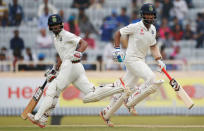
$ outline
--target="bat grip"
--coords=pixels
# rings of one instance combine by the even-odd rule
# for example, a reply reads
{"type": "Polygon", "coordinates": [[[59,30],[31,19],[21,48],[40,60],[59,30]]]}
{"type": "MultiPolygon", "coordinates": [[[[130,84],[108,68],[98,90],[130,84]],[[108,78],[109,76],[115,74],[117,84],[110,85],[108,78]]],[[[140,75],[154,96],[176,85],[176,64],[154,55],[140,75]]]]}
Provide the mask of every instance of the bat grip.
{"type": "Polygon", "coordinates": [[[42,86],[43,89],[46,85],[47,83],[47,80],[45,80],[42,86]]]}
{"type": "Polygon", "coordinates": [[[171,76],[170,76],[164,68],[162,68],[162,70],[168,78],[170,80],[172,80],[171,76]]]}

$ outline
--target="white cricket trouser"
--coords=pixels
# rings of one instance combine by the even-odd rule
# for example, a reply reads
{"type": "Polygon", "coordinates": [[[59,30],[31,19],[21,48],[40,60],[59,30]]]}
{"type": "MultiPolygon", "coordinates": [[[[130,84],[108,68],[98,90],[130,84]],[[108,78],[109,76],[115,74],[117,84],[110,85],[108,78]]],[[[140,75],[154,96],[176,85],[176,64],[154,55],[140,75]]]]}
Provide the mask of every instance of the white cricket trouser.
{"type": "Polygon", "coordinates": [[[56,90],[60,90],[61,91],[65,89],[68,85],[72,83],[77,88],[82,92],[85,94],[86,94],[92,91],[94,85],[91,83],[89,81],[85,74],[85,71],[82,64],[80,63],[78,63],[72,64],[70,60],[66,60],[61,64],[58,76],[53,80],[48,88],[47,93],[47,95],[55,96],[56,94],[56,90]]]}
{"type": "Polygon", "coordinates": [[[47,90],[46,95],[40,107],[40,108],[36,114],[35,117],[36,120],[39,120],[42,116],[52,105],[55,97],[59,97],[60,94],[62,90],[66,88],[69,84],[73,83],[73,85],[85,94],[89,94],[88,93],[93,91],[93,84],[89,82],[89,81],[85,74],[85,71],[82,64],[80,63],[78,63],[72,64],[70,60],[67,60],[63,61],[60,67],[59,73],[57,77],[51,82],[47,90]]]}
{"type": "Polygon", "coordinates": [[[93,85],[93,84],[89,82],[88,78],[86,77],[84,68],[82,64],[80,63],[78,63],[72,64],[70,60],[65,60],[60,67],[60,71],[56,79],[53,80],[56,81],[56,85],[59,90],[64,90],[62,89],[66,88],[69,84],[74,83],[72,84],[82,92],[85,94],[86,94],[91,91],[92,91],[93,85]]]}
{"type": "MultiPolygon", "coordinates": [[[[125,62],[125,63],[127,70],[126,74],[123,79],[123,81],[128,83],[132,83],[132,81],[133,81],[137,82],[139,78],[142,78],[145,82],[145,83],[149,85],[149,84],[153,84],[152,83],[155,78],[155,75],[154,74],[147,64],[143,61],[141,60],[137,60],[139,61],[131,61],[125,62]]],[[[133,85],[129,85],[131,86],[133,85]]],[[[131,88],[133,87],[129,87],[131,88]]]]}
{"type": "MultiPolygon", "coordinates": [[[[136,97],[131,101],[127,103],[127,106],[134,106],[141,101],[151,94],[155,92],[157,88],[155,85],[156,81],[155,79],[155,75],[146,63],[142,60],[137,60],[139,61],[128,61],[125,63],[128,71],[130,72],[126,72],[130,74],[130,76],[132,75],[136,77],[136,79],[141,78],[145,81],[144,83],[144,87],[145,89],[141,92],[142,93],[136,96],[138,97],[136,97]],[[131,71],[131,75],[130,73],[131,71]]],[[[124,78],[127,79],[128,79],[128,77],[124,78]]]]}

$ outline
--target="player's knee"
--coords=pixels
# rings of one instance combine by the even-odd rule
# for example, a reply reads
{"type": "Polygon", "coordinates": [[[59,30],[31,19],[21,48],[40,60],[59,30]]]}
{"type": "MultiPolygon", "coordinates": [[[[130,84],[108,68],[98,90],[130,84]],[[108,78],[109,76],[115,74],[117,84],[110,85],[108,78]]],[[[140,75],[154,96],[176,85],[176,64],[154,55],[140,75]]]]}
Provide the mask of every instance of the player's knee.
{"type": "Polygon", "coordinates": [[[157,88],[156,84],[155,86],[156,80],[155,75],[150,75],[147,80],[146,79],[145,85],[147,89],[147,93],[151,94],[155,92],[156,92],[157,88]]]}
{"type": "Polygon", "coordinates": [[[156,79],[156,76],[153,74],[152,74],[148,76],[147,81],[151,84],[153,84],[156,79]]]}
{"type": "Polygon", "coordinates": [[[146,78],[145,82],[145,86],[148,87],[149,87],[154,84],[155,79],[155,75],[153,74],[151,75],[150,75],[146,78]]]}
{"type": "Polygon", "coordinates": [[[46,95],[51,97],[54,98],[56,94],[56,90],[53,88],[49,88],[49,86],[46,92],[46,95]]]}
{"type": "Polygon", "coordinates": [[[162,80],[154,80],[152,84],[150,86],[148,92],[151,94],[155,92],[156,92],[157,89],[162,85],[164,81],[162,80]]]}
{"type": "Polygon", "coordinates": [[[59,97],[60,91],[57,87],[56,81],[54,81],[56,80],[52,81],[48,88],[46,92],[46,95],[52,97],[52,98],[59,97]]]}
{"type": "Polygon", "coordinates": [[[61,90],[63,90],[66,86],[67,88],[67,86],[66,82],[58,80],[56,80],[56,87],[61,90]]]}

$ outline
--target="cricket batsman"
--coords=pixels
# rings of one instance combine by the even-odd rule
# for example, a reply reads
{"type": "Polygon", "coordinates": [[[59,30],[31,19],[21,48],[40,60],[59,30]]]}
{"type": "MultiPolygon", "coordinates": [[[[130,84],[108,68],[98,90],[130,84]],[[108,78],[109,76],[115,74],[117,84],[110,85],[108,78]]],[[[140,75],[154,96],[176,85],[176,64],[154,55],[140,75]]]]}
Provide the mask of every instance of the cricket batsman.
{"type": "Polygon", "coordinates": [[[126,73],[122,79],[124,83],[122,84],[134,92],[130,96],[126,93],[115,94],[112,98],[110,103],[104,110],[100,112],[100,115],[105,122],[109,126],[113,126],[110,120],[111,115],[120,108],[120,106],[124,103],[129,110],[130,113],[135,114],[134,106],[151,94],[155,92],[159,86],[163,83],[163,80],[156,80],[155,75],[148,65],[145,62],[145,57],[147,53],[148,49],[150,49],[152,54],[160,69],[167,67],[162,60],[162,57],[156,42],[156,30],[153,24],[156,18],[156,14],[155,7],[149,3],[145,3],[141,8],[140,13],[141,17],[141,21],[133,24],[129,24],[128,26],[122,28],[117,31],[114,37],[115,50],[113,52],[113,58],[119,62],[124,62],[126,67],[126,73]],[[120,49],[120,37],[127,34],[128,38],[128,47],[127,47],[125,59],[123,54],[120,49]],[[143,78],[144,82],[140,87],[136,87],[137,81],[138,83],[139,78],[143,78]]]}
{"type": "Polygon", "coordinates": [[[46,77],[48,82],[50,82],[47,90],[46,95],[42,102],[38,111],[35,115],[28,113],[28,118],[32,123],[37,125],[42,128],[45,127],[48,117],[51,113],[51,112],[55,107],[57,103],[60,93],[71,83],[82,92],[85,94],[83,101],[85,103],[98,101],[102,99],[115,93],[119,93],[124,91],[124,87],[122,85],[120,79],[112,84],[108,84],[97,88],[91,83],[89,81],[85,74],[85,71],[82,64],[80,62],[81,57],[83,53],[87,47],[87,42],[75,35],[63,29],[63,25],[61,17],[57,14],[52,14],[54,15],[49,16],[48,21],[49,30],[53,33],[54,43],[56,49],[61,59],[61,61],[57,63],[54,68],[46,72],[46,77]]]}

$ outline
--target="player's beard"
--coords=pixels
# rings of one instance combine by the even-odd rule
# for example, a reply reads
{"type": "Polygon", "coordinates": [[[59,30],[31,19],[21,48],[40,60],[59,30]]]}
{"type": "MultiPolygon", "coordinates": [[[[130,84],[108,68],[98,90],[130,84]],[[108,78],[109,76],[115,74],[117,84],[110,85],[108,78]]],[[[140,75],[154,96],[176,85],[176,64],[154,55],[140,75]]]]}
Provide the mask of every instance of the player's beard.
{"type": "Polygon", "coordinates": [[[155,23],[156,15],[157,14],[151,14],[155,17],[149,18],[145,17],[144,13],[142,16],[141,14],[141,16],[143,23],[148,25],[153,24],[155,23]]]}
{"type": "Polygon", "coordinates": [[[62,30],[63,28],[62,24],[60,27],[54,28],[51,27],[51,28],[48,29],[57,36],[62,30]]]}
{"type": "Polygon", "coordinates": [[[60,30],[53,30],[52,32],[57,36],[62,30],[63,29],[58,29],[60,30]]]}
{"type": "Polygon", "coordinates": [[[154,19],[145,19],[143,18],[144,25],[145,24],[154,24],[154,19]]]}

